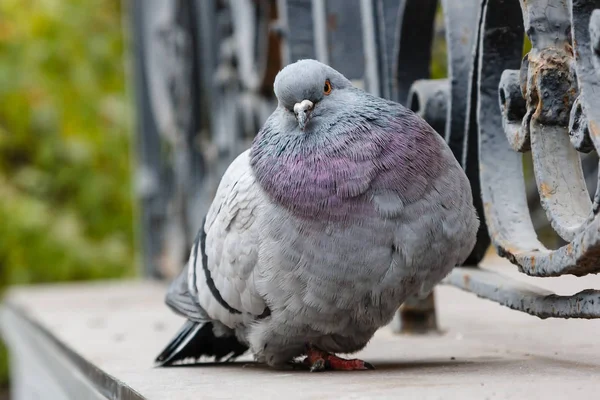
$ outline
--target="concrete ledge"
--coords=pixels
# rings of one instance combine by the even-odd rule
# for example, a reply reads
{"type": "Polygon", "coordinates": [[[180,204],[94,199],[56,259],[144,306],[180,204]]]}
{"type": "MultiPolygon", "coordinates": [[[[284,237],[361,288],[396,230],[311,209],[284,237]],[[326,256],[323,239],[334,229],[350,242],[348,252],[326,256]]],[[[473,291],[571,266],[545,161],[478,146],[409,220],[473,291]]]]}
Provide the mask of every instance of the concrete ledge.
{"type": "Polygon", "coordinates": [[[11,354],[15,357],[11,365],[13,380],[13,398],[68,399],[88,399],[92,400],[115,399],[142,400],[143,398],[116,378],[109,375],[71,350],[67,344],[63,343],[44,328],[31,319],[14,305],[8,305],[1,310],[2,323],[4,327],[5,338],[11,347],[11,354]]]}
{"type": "MultiPolygon", "coordinates": [[[[310,374],[303,371],[275,371],[253,364],[239,363],[157,369],[152,366],[152,360],[183,322],[162,304],[165,286],[156,282],[130,281],[14,288],[8,293],[1,317],[2,332],[10,348],[14,399],[114,399],[285,398],[289,399],[326,398],[480,399],[509,398],[521,399],[582,397],[595,398],[600,387],[600,320],[544,320],[511,310],[451,287],[442,286],[436,289],[439,322],[444,334],[424,336],[396,336],[387,328],[382,329],[360,356],[373,363],[378,370],[366,372],[310,374]]],[[[600,287],[598,277],[535,279],[535,283],[557,292],[573,293],[589,287],[600,287]]],[[[487,267],[519,276],[510,264],[493,260],[487,267]]]]}

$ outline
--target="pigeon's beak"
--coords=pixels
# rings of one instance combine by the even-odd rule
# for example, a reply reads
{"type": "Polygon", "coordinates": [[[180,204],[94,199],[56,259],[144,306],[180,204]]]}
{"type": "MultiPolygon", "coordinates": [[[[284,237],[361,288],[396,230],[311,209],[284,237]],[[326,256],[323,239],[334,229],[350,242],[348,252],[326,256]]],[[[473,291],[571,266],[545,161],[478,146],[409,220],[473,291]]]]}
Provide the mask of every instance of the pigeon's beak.
{"type": "Polygon", "coordinates": [[[307,123],[308,123],[314,105],[311,101],[307,100],[303,100],[303,101],[294,105],[294,112],[299,126],[301,130],[304,130],[307,123]]]}

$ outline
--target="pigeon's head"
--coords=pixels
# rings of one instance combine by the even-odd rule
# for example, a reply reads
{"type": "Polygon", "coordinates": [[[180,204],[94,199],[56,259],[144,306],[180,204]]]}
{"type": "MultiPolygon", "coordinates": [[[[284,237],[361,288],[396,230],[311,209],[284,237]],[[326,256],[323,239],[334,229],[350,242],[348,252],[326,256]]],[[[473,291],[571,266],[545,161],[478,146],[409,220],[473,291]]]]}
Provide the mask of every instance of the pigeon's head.
{"type": "Polygon", "coordinates": [[[279,72],[275,79],[274,90],[278,100],[279,106],[287,111],[287,123],[296,123],[301,131],[305,131],[311,122],[320,117],[326,117],[337,110],[344,96],[344,90],[352,87],[351,82],[340,73],[330,67],[315,60],[306,59],[298,61],[287,66],[279,72]]]}

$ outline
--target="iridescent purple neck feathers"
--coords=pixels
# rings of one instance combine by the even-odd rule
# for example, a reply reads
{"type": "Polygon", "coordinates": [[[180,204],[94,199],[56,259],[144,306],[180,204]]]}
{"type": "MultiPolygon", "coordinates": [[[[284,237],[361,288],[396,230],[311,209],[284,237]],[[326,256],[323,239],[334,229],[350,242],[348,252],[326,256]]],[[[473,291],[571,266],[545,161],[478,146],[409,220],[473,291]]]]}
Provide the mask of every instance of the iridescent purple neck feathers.
{"type": "Polygon", "coordinates": [[[267,121],[255,139],[251,152],[251,165],[260,184],[273,200],[299,217],[312,219],[343,220],[355,217],[361,218],[377,212],[372,201],[375,195],[391,193],[405,204],[415,202],[426,190],[429,182],[439,174],[443,164],[441,141],[433,129],[418,117],[398,104],[374,97],[353,88],[338,96],[339,109],[329,107],[312,119],[312,128],[304,132],[295,128],[288,111],[280,105],[267,121]]]}

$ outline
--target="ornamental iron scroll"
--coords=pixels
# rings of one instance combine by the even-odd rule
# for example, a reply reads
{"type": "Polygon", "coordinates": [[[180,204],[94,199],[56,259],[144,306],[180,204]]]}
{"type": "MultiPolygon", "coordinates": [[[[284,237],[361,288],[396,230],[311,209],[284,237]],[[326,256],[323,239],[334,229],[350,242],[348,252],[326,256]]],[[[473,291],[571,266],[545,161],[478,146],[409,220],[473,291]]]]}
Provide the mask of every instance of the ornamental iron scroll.
{"type": "Polygon", "coordinates": [[[577,22],[589,22],[590,12],[574,2],[568,6],[564,1],[531,0],[521,2],[521,7],[513,1],[490,0],[485,6],[481,31],[479,70],[479,117],[482,195],[485,206],[485,216],[492,239],[499,253],[518,265],[521,271],[533,276],[583,275],[600,271],[600,236],[598,230],[597,209],[592,205],[582,170],[580,150],[590,151],[590,130],[580,125],[593,126],[594,120],[586,110],[593,108],[585,90],[586,84],[598,85],[598,79],[590,80],[586,74],[590,69],[585,64],[591,65],[589,33],[588,29],[573,29],[577,22]],[[535,176],[541,203],[553,228],[568,244],[556,250],[549,250],[538,240],[530,218],[525,196],[520,152],[531,151],[535,176]],[[532,44],[532,49],[521,62],[521,38],[524,28],[532,44]],[[582,21],[581,12],[588,14],[587,21],[582,21]],[[578,129],[569,135],[569,125],[578,129]]]}
{"type": "MultiPolygon", "coordinates": [[[[499,255],[516,264],[520,272],[541,278],[569,274],[579,276],[600,272],[600,191],[597,155],[600,144],[600,0],[205,0],[162,2],[155,0],[131,0],[135,56],[140,174],[145,263],[154,267],[170,253],[183,265],[187,254],[184,250],[210,201],[220,178],[232,159],[247,147],[276,104],[271,89],[275,74],[282,66],[303,58],[315,58],[341,71],[357,85],[374,94],[400,102],[421,115],[442,135],[463,167],[471,183],[474,202],[482,222],[476,246],[464,266],[457,267],[444,282],[521,311],[544,318],[600,318],[600,291],[588,290],[569,296],[558,296],[550,292],[477,267],[492,243],[499,255]],[[439,16],[446,26],[441,32],[446,45],[448,77],[443,79],[431,79],[432,46],[439,37],[439,16]],[[542,226],[551,229],[561,244],[554,250],[537,238],[542,226]],[[185,238],[176,243],[166,241],[175,229],[185,238]],[[523,41],[531,42],[531,50],[523,57],[523,41]],[[524,157],[532,163],[524,172],[524,157]]],[[[408,300],[397,316],[398,330],[417,332],[436,329],[434,297],[408,300]]]]}
{"type": "MultiPolygon", "coordinates": [[[[518,2],[505,0],[483,0],[477,66],[479,78],[477,111],[478,115],[481,183],[486,222],[493,243],[499,254],[517,265],[520,271],[532,276],[547,277],[569,274],[580,276],[600,271],[600,233],[596,207],[590,198],[582,170],[581,155],[577,150],[590,152],[590,143],[597,148],[592,134],[595,118],[588,110],[595,104],[586,87],[599,85],[600,78],[592,79],[589,21],[592,9],[600,6],[599,2],[589,1],[531,0],[518,2]],[[522,153],[531,151],[534,173],[541,204],[553,229],[568,243],[558,249],[550,250],[539,241],[531,220],[523,178],[522,153]],[[522,38],[525,31],[532,45],[531,51],[522,59],[522,38]],[[577,132],[569,131],[569,126],[576,127],[577,132]]],[[[591,290],[560,298],[539,290],[506,285],[485,286],[467,279],[469,272],[458,268],[448,280],[454,284],[518,309],[543,317],[565,317],[596,318],[600,316],[600,291],[591,290]]],[[[486,280],[499,282],[502,278],[489,275],[486,280]]]]}

